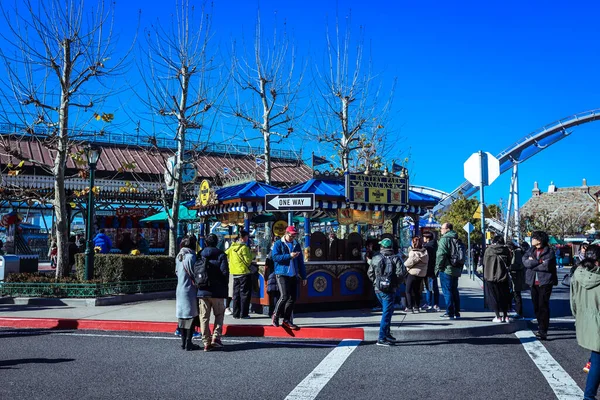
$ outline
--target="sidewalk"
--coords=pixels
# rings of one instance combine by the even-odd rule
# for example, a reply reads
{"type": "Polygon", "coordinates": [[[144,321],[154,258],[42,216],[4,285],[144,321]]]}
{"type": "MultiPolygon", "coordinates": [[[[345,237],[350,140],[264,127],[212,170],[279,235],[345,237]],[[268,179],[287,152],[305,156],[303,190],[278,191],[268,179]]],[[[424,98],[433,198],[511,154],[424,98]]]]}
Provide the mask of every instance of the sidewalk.
{"type": "MultiPolygon", "coordinates": [[[[58,306],[40,305],[0,304],[0,327],[111,330],[146,332],[172,332],[177,328],[174,315],[175,299],[167,299],[98,307],[63,305],[58,306]]],[[[395,311],[392,321],[392,335],[401,340],[420,340],[445,339],[470,336],[483,336],[510,333],[526,327],[527,321],[517,321],[506,324],[492,323],[493,313],[483,309],[483,294],[480,280],[471,281],[467,275],[460,278],[459,287],[461,298],[461,319],[452,320],[439,318],[442,313],[426,312],[415,314],[395,311]]],[[[302,328],[298,331],[289,331],[271,326],[269,317],[264,315],[251,314],[251,319],[237,320],[229,316],[225,317],[224,334],[230,336],[252,336],[289,337],[323,339],[341,339],[346,338],[366,340],[377,340],[381,312],[375,312],[368,309],[304,313],[296,313],[293,322],[302,328]]],[[[441,303],[444,298],[440,292],[441,303]]]]}

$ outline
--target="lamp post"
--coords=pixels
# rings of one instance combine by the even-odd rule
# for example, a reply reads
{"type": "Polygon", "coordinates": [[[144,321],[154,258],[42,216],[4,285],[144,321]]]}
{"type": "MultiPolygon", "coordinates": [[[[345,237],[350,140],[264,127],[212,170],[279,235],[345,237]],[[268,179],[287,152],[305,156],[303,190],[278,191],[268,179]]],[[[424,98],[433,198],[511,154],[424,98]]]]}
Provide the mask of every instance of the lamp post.
{"type": "Polygon", "coordinates": [[[85,267],[84,280],[91,280],[93,276],[94,253],[94,249],[92,233],[93,228],[94,202],[94,178],[96,166],[101,154],[101,148],[99,148],[88,146],[85,151],[89,167],[89,188],[87,210],[87,215],[86,242],[87,242],[85,254],[85,267]]]}

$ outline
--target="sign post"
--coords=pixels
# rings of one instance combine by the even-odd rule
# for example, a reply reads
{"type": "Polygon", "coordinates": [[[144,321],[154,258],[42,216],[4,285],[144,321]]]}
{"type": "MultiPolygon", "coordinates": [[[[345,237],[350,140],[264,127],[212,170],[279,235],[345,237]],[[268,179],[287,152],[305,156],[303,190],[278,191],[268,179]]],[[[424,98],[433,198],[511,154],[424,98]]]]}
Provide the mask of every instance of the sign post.
{"type": "Polygon", "coordinates": [[[472,233],[475,228],[471,222],[467,222],[463,228],[467,233],[468,245],[468,260],[469,276],[473,281],[474,279],[474,274],[472,262],[471,251],[471,242],[470,237],[471,231],[472,233]]]}
{"type": "MultiPolygon", "coordinates": [[[[481,259],[484,256],[486,247],[485,214],[484,187],[489,185],[500,175],[500,165],[499,160],[489,153],[481,151],[473,153],[464,164],[464,176],[471,184],[480,188],[481,228],[482,237],[481,242],[481,259]]],[[[486,283],[483,279],[484,291],[484,308],[487,308],[486,289],[486,283]]]]}

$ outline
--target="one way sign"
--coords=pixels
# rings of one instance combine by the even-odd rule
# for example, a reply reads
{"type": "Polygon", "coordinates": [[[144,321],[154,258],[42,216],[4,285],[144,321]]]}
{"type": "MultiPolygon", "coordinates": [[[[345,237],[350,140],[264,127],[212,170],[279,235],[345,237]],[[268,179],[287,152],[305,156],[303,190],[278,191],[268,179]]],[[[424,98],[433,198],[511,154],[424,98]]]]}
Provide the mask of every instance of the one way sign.
{"type": "Polygon", "coordinates": [[[265,196],[265,211],[313,211],[315,208],[315,197],[313,193],[297,193],[295,194],[271,194],[265,196]]]}

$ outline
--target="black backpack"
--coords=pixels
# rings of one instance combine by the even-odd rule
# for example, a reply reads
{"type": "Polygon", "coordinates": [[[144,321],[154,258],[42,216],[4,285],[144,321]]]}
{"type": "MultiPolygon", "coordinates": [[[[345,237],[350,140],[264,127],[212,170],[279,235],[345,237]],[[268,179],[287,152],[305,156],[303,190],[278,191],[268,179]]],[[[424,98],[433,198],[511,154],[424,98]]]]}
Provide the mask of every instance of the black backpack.
{"type": "Polygon", "coordinates": [[[464,266],[466,257],[464,247],[459,244],[458,239],[454,238],[450,238],[450,263],[452,267],[461,268],[461,270],[464,266]]]}
{"type": "Polygon", "coordinates": [[[394,256],[386,256],[382,255],[382,259],[379,266],[380,270],[380,274],[376,277],[376,288],[382,292],[389,293],[394,292],[394,277],[395,279],[394,270],[394,256]]]}
{"type": "Polygon", "coordinates": [[[208,260],[204,257],[199,255],[196,259],[196,261],[193,267],[193,279],[196,287],[201,288],[205,288],[209,286],[208,269],[208,260]]]}

